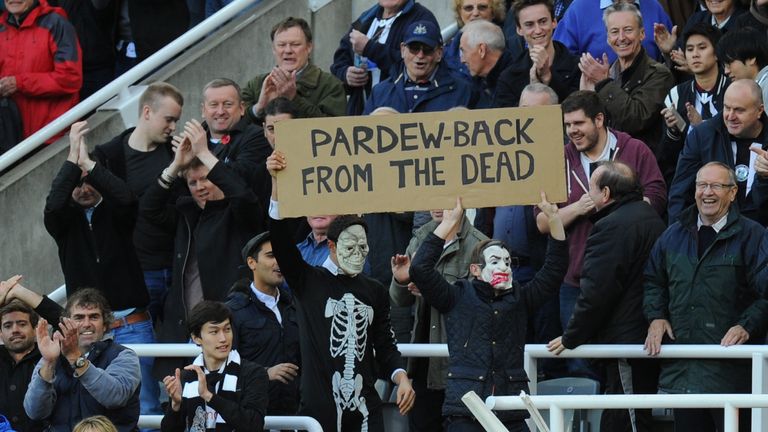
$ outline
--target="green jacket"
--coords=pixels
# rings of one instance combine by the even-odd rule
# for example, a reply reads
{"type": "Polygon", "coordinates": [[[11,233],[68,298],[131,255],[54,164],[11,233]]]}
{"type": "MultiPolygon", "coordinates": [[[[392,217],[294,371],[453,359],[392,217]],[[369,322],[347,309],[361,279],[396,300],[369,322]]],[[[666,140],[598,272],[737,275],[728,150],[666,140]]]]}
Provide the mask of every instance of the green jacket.
{"type": "MultiPolygon", "coordinates": [[[[293,101],[301,117],[306,118],[338,116],[346,115],[346,94],[342,83],[336,77],[309,63],[297,78],[297,94],[293,101]]],[[[260,126],[264,120],[264,116],[262,111],[258,116],[253,113],[252,107],[258,101],[263,81],[268,74],[262,74],[249,81],[243,89],[243,100],[246,105],[246,114],[251,121],[260,126]]]]}
{"type": "MultiPolygon", "coordinates": [[[[740,215],[735,206],[730,208],[726,224],[699,260],[697,251],[698,237],[697,219],[699,210],[693,205],[681,214],[679,221],[669,227],[656,242],[646,266],[644,288],[644,312],[648,322],[658,319],[667,319],[671,324],[675,340],[664,339],[664,344],[708,344],[719,345],[722,338],[732,326],[740,325],[750,334],[749,344],[764,344],[768,316],[768,302],[764,297],[766,282],[765,268],[767,260],[768,236],[761,225],[740,215]]],[[[662,390],[672,393],[735,393],[748,391],[750,380],[750,361],[674,359],[663,361],[659,385],[662,390]]]]}
{"type": "MultiPolygon", "coordinates": [[[[457,235],[457,239],[445,248],[436,265],[438,272],[451,284],[457,280],[468,278],[472,252],[477,244],[488,239],[485,235],[473,227],[470,221],[465,217],[461,230],[457,235]]],[[[429,324],[429,341],[420,340],[419,343],[448,343],[442,315],[435,309],[427,304],[422,297],[410,294],[406,285],[399,284],[393,279],[390,286],[390,297],[397,306],[409,306],[415,304],[416,311],[411,343],[419,335],[424,334],[425,326],[429,324]]],[[[429,363],[427,381],[428,389],[444,389],[446,378],[448,362],[448,358],[430,358],[429,363]]],[[[434,231],[438,224],[433,220],[420,227],[411,239],[406,250],[408,256],[413,257],[416,252],[427,236],[434,231]]],[[[409,374],[414,372],[416,358],[412,357],[408,359],[407,368],[409,374]]]]}

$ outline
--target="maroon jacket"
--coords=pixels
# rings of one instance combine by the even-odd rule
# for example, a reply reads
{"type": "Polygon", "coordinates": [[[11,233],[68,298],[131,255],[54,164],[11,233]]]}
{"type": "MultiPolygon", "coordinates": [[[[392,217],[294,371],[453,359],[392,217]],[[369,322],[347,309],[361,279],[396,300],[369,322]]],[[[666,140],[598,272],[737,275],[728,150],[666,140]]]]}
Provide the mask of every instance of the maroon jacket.
{"type": "MultiPolygon", "coordinates": [[[[633,138],[628,134],[612,129],[608,129],[617,137],[617,142],[614,160],[625,163],[635,170],[644,189],[643,195],[649,199],[652,206],[660,216],[666,211],[667,194],[666,186],[654,155],[650,149],[641,141],[633,138]]],[[[579,217],[571,223],[567,230],[569,245],[569,267],[564,282],[578,287],[583,263],[585,244],[593,225],[588,217],[579,217]]],[[[579,181],[588,188],[589,180],[586,176],[582,167],[579,153],[573,143],[569,141],[565,147],[568,193],[568,200],[562,206],[571,204],[579,200],[584,192],[581,188],[579,181]],[[574,175],[578,177],[578,182],[574,175]]]]}

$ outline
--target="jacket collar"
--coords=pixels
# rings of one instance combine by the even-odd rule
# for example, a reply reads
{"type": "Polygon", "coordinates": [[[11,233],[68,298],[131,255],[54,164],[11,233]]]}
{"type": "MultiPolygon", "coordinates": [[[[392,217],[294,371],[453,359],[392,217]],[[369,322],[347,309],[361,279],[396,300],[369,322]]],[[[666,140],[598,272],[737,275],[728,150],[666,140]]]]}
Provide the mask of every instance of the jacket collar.
{"type": "Polygon", "coordinates": [[[610,214],[614,212],[620,208],[630,203],[639,201],[643,200],[641,192],[633,192],[626,195],[618,200],[614,201],[607,205],[602,209],[589,217],[589,218],[593,225],[610,214]]]}
{"type": "Polygon", "coordinates": [[[32,350],[28,353],[17,363],[15,363],[12,356],[4,346],[0,348],[0,362],[4,363],[12,367],[23,363],[29,361],[33,361],[35,364],[40,359],[41,355],[37,346],[35,343],[32,350]]]}
{"type": "MultiPolygon", "coordinates": [[[[381,11],[383,11],[383,8],[377,4],[363,13],[359,18],[358,22],[365,23],[372,20],[378,16],[379,16],[381,11]]],[[[402,9],[402,15],[406,14],[415,7],[415,0],[408,0],[402,9]]]]}
{"type": "MultiPolygon", "coordinates": [[[[725,225],[718,235],[719,238],[724,237],[729,237],[738,230],[738,225],[737,223],[741,216],[737,205],[734,202],[731,206],[728,212],[726,224],[725,225]]],[[[682,211],[678,220],[682,226],[691,231],[697,231],[697,224],[699,212],[695,204],[694,204],[682,211]]]]}

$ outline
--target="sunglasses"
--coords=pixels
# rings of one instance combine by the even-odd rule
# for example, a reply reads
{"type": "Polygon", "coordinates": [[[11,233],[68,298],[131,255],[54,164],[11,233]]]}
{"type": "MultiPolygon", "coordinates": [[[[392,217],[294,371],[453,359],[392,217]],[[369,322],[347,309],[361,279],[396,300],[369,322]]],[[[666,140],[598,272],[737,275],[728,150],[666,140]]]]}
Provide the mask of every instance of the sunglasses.
{"type": "Polygon", "coordinates": [[[81,177],[77,184],[76,183],[76,187],[81,187],[84,185],[82,184],[89,183],[90,185],[88,175],[81,177]]]}
{"type": "Polygon", "coordinates": [[[483,12],[489,9],[491,7],[487,4],[480,4],[478,5],[466,5],[462,6],[462,10],[465,12],[469,13],[475,10],[476,8],[479,12],[483,12]]]}
{"type": "Polygon", "coordinates": [[[425,56],[429,56],[433,54],[435,50],[435,48],[426,45],[422,43],[413,43],[406,45],[406,46],[412,55],[416,55],[421,51],[425,56]]]}

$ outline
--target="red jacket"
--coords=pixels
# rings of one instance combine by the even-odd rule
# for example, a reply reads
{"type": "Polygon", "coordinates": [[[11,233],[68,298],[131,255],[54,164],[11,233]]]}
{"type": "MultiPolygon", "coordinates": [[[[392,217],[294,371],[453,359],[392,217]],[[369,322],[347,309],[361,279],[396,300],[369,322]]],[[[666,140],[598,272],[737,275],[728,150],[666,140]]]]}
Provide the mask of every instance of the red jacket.
{"type": "Polygon", "coordinates": [[[67,20],[65,12],[61,8],[49,6],[46,0],[39,0],[39,5],[31,10],[18,28],[9,23],[9,14],[5,10],[0,17],[0,77],[12,76],[16,78],[17,91],[11,96],[18,106],[22,118],[24,139],[31,135],[78,103],[78,93],[83,83],[82,68],[82,55],[74,28],[67,20]]]}

